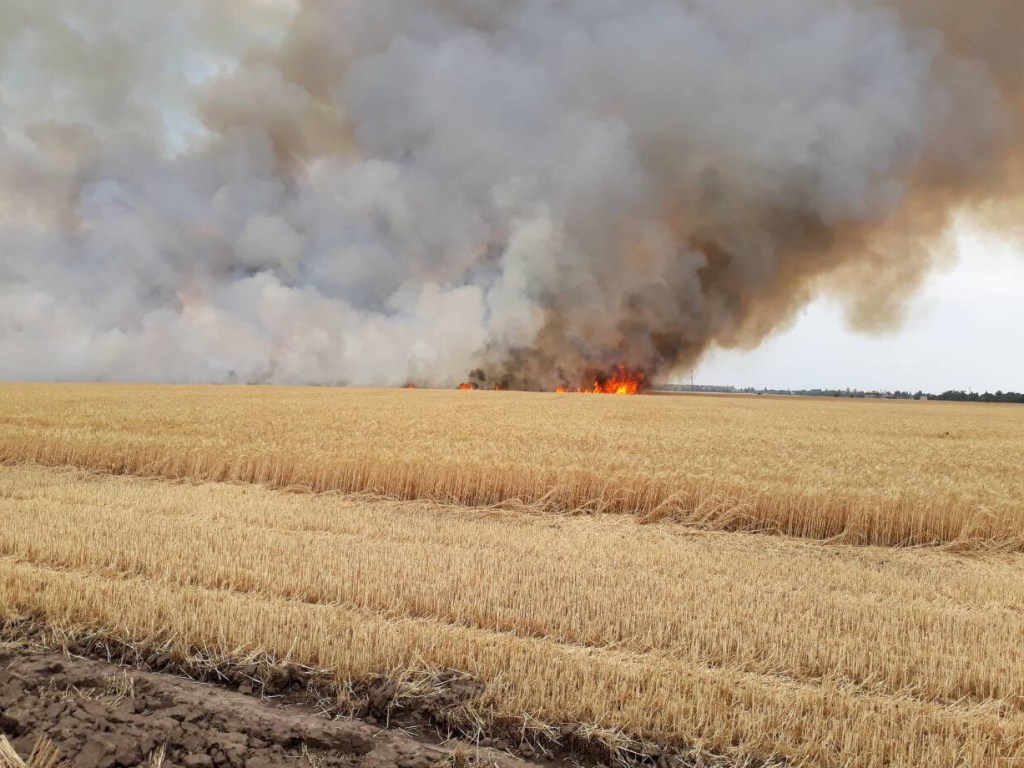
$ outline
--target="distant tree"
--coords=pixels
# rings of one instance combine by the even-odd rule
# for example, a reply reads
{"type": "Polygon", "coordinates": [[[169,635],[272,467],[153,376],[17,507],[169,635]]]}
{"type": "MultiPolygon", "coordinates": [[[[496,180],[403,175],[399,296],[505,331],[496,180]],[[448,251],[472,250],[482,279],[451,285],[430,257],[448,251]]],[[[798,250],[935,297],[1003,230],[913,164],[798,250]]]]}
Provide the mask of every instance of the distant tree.
{"type": "Polygon", "coordinates": [[[955,390],[950,390],[934,397],[933,399],[948,401],[963,402],[1013,403],[1024,404],[1024,394],[1013,392],[1005,392],[1000,390],[995,393],[987,393],[967,392],[955,390]]]}

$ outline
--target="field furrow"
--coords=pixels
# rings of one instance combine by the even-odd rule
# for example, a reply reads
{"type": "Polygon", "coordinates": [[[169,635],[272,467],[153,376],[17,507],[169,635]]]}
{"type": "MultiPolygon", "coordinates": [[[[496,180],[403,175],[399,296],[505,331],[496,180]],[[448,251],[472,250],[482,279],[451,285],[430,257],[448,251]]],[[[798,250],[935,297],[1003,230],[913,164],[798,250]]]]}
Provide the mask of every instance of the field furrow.
{"type": "Polygon", "coordinates": [[[818,686],[704,668],[621,653],[606,653],[417,620],[375,619],[374,615],[334,606],[319,606],[195,587],[175,587],[138,579],[112,579],[2,561],[0,565],[0,606],[68,627],[112,628],[126,640],[172,637],[178,649],[202,648],[224,654],[256,649],[334,670],[341,680],[357,680],[382,673],[396,675],[415,668],[450,668],[466,671],[489,683],[480,704],[484,717],[515,720],[527,713],[548,723],[581,722],[618,729],[671,743],[700,743],[722,754],[788,757],[796,762],[822,766],[929,765],[995,766],[1003,760],[1024,758],[1024,717],[1000,715],[997,707],[940,706],[902,697],[868,696],[840,685],[818,686]]]}

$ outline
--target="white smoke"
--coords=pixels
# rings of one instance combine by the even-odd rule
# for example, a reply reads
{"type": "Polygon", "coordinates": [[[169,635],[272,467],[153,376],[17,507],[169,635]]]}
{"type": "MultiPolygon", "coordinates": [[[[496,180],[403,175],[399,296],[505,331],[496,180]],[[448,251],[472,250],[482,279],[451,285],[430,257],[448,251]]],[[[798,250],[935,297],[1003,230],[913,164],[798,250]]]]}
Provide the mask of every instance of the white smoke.
{"type": "Polygon", "coordinates": [[[916,2],[831,0],[322,0],[159,3],[155,0],[6,0],[0,23],[0,378],[451,385],[476,368],[511,386],[552,386],[619,363],[664,373],[699,356],[710,344],[750,344],[762,339],[820,289],[850,295],[854,318],[863,325],[889,323],[930,266],[922,239],[935,233],[965,196],[992,194],[995,172],[1012,149],[1015,90],[999,30],[971,33],[998,53],[989,61],[967,45],[956,48],[940,34],[957,13],[929,11],[916,2]]]}

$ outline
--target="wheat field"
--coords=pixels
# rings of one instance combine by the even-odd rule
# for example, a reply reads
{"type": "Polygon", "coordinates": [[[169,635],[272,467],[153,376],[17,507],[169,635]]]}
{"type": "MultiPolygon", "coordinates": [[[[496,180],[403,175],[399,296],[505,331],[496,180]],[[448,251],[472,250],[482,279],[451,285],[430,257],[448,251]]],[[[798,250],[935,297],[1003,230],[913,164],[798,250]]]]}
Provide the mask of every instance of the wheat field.
{"type": "Polygon", "coordinates": [[[670,519],[709,529],[777,532],[800,537],[894,546],[940,543],[1024,550],[1024,408],[901,401],[826,401],[749,397],[613,397],[530,393],[77,385],[0,385],[0,463],[34,462],[164,478],[247,482],[317,491],[367,492],[387,497],[452,502],[474,506],[513,504],[560,512],[585,510],[636,514],[646,520],[670,519]]]}
{"type": "Polygon", "coordinates": [[[847,402],[753,398],[568,396],[478,392],[4,385],[0,392],[0,619],[102,633],[129,643],[230,657],[260,653],[325,670],[341,685],[448,669],[470,675],[484,686],[470,708],[472,721],[494,729],[584,727],[584,732],[671,747],[700,764],[777,764],[831,768],[1024,765],[1024,555],[1022,551],[1024,409],[927,403],[847,402]]]}
{"type": "Polygon", "coordinates": [[[742,758],[784,757],[798,764],[824,766],[1006,765],[1000,759],[1024,760],[1024,656],[1024,556],[1013,553],[961,556],[949,552],[828,546],[775,536],[695,531],[672,525],[645,525],[628,516],[548,517],[509,511],[466,510],[450,506],[301,495],[254,487],[163,482],[26,466],[0,470],[0,609],[5,615],[38,617],[59,625],[114,629],[130,641],[169,636],[184,647],[265,650],[333,671],[343,681],[414,668],[454,668],[488,684],[479,706],[495,719],[528,715],[549,724],[579,723],[742,758]]]}

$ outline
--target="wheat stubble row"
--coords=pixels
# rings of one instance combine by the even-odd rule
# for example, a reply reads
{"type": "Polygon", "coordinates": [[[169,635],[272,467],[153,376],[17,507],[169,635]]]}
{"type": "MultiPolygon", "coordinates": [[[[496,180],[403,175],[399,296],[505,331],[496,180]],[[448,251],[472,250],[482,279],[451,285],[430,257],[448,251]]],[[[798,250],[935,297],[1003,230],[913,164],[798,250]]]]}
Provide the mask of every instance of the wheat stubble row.
{"type": "Polygon", "coordinates": [[[964,557],[944,552],[824,546],[779,537],[683,531],[674,526],[644,526],[626,517],[563,518],[283,493],[247,486],[177,484],[19,466],[0,470],[0,613],[29,613],[56,623],[110,627],[137,638],[173,631],[181,642],[226,650],[241,646],[297,656],[300,661],[335,668],[345,680],[421,665],[457,668],[488,682],[487,707],[499,717],[528,713],[549,722],[589,722],[667,741],[763,755],[777,753],[818,765],[998,765],[998,758],[1024,756],[1024,663],[1018,641],[1024,634],[1024,558],[1011,554],[964,557]]]}
{"type": "Polygon", "coordinates": [[[891,545],[968,541],[1024,549],[1024,408],[936,403],[796,400],[749,397],[589,397],[523,393],[75,385],[0,385],[0,462],[33,461],[147,476],[253,482],[272,486],[373,493],[399,498],[448,501],[477,506],[514,501],[556,511],[591,509],[681,520],[710,529],[775,531],[802,537],[891,545]]]}

